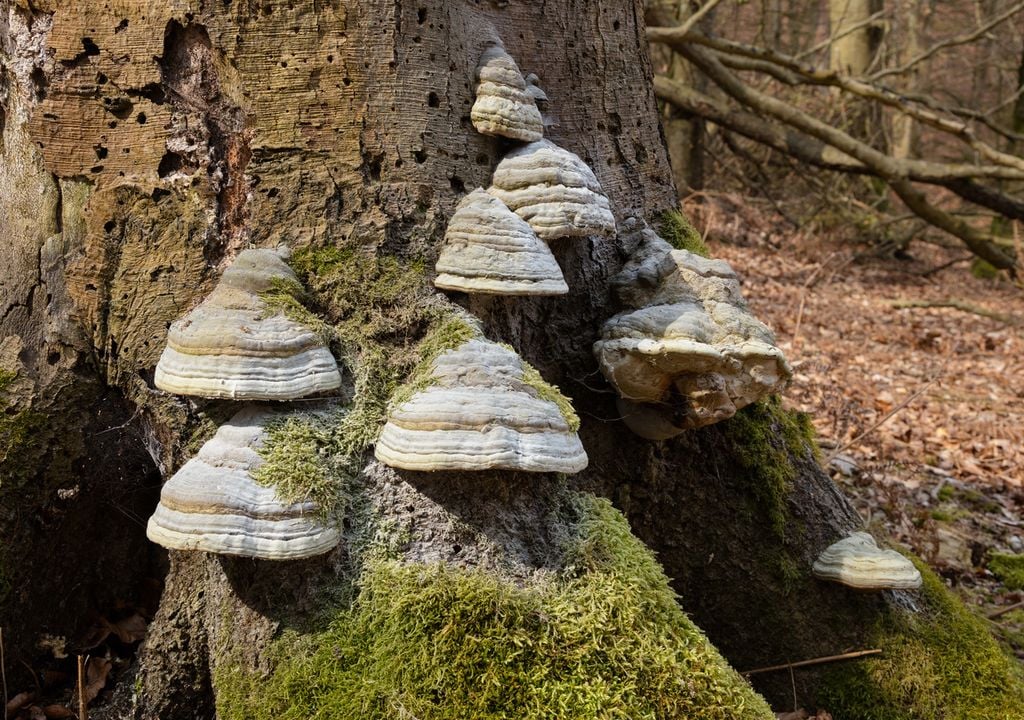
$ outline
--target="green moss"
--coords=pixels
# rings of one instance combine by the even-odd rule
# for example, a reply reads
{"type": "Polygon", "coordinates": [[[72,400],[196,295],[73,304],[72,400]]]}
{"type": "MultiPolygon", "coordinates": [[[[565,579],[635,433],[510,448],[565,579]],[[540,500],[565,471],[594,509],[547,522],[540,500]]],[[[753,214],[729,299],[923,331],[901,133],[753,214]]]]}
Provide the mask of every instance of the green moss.
{"type": "Polygon", "coordinates": [[[662,215],[660,228],[661,236],[675,248],[685,250],[704,257],[710,257],[710,252],[700,233],[683,213],[678,211],[669,211],[662,215]]]}
{"type": "Polygon", "coordinates": [[[993,265],[987,261],[981,258],[974,258],[971,263],[970,268],[971,273],[975,278],[990,280],[995,279],[999,277],[1000,271],[993,265]]]}
{"type": "Polygon", "coordinates": [[[884,651],[879,657],[833,666],[823,677],[821,705],[842,720],[965,720],[976,718],[998,718],[1002,720],[1021,720],[1024,716],[1024,669],[1004,652],[990,634],[983,620],[976,616],[919,560],[913,559],[924,578],[921,612],[913,614],[893,608],[878,621],[869,644],[884,651]]]}
{"type": "Polygon", "coordinates": [[[305,307],[302,301],[305,294],[302,286],[292,281],[276,277],[272,282],[272,289],[261,294],[261,298],[267,303],[268,315],[281,313],[292,320],[308,327],[317,334],[325,345],[330,344],[334,337],[333,328],[305,307]]]}
{"type": "Polygon", "coordinates": [[[258,453],[266,460],[253,474],[254,480],[260,484],[274,487],[284,501],[294,503],[310,500],[315,502],[324,518],[339,521],[344,510],[351,483],[358,473],[361,459],[358,454],[351,454],[344,449],[350,444],[345,437],[344,410],[320,413],[295,413],[272,420],[267,426],[267,438],[258,453]]]}
{"type": "Polygon", "coordinates": [[[798,471],[795,461],[817,450],[809,415],[785,411],[776,396],[745,407],[721,426],[733,453],[744,470],[755,505],[767,515],[771,529],[778,539],[785,540],[788,523],[786,508],[786,500],[798,471]]]}
{"type": "Polygon", "coordinates": [[[937,494],[938,501],[945,502],[951,500],[955,493],[955,490],[953,486],[949,484],[944,484],[939,490],[937,494]]]}
{"type": "Polygon", "coordinates": [[[998,553],[992,552],[989,557],[987,567],[1004,585],[1008,590],[1024,590],[1024,555],[998,553]]]}
{"type": "Polygon", "coordinates": [[[558,387],[544,380],[539,371],[530,364],[523,360],[524,372],[523,381],[535,390],[541,398],[556,404],[559,410],[573,432],[579,431],[580,419],[575,411],[569,398],[564,395],[558,387]]]}
{"type": "Polygon", "coordinates": [[[325,628],[313,633],[285,632],[274,644],[270,674],[256,674],[228,661],[214,670],[218,716],[230,720],[271,720],[345,718],[415,718],[419,720],[515,718],[519,720],[573,718],[767,720],[774,717],[767,706],[724,661],[678,607],[668,583],[649,550],[631,535],[626,521],[606,501],[580,496],[578,532],[565,549],[570,564],[561,574],[536,577],[524,586],[483,571],[376,559],[365,566],[356,602],[335,609],[325,628]]]}

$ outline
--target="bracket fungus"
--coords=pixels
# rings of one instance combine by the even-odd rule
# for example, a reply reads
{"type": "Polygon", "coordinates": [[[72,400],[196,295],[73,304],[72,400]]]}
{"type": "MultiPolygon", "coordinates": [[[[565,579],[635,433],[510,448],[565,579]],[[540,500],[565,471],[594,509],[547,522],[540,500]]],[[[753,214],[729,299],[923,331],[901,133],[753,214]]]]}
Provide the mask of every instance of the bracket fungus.
{"type": "Polygon", "coordinates": [[[866,590],[901,589],[916,589],[922,586],[922,577],[919,571],[909,559],[893,550],[879,548],[874,538],[866,532],[855,532],[838,541],[823,551],[813,565],[812,572],[819,578],[837,582],[854,588],[866,590]]]}
{"type": "Polygon", "coordinates": [[[609,235],[615,233],[615,222],[608,200],[591,168],[576,155],[546,140],[540,140],[512,151],[497,165],[489,192],[497,197],[519,216],[528,222],[538,236],[546,241],[563,237],[581,237],[609,235]]]}
{"type": "Polygon", "coordinates": [[[323,341],[311,328],[271,308],[260,295],[278,287],[301,288],[298,279],[275,250],[249,249],[241,252],[208,297],[197,307],[171,325],[166,346],[156,367],[155,383],[158,388],[175,394],[245,400],[289,400],[336,389],[341,386],[341,376],[335,359],[323,341]]]}
{"type": "Polygon", "coordinates": [[[647,228],[640,230],[642,246],[613,282],[620,300],[634,308],[610,318],[602,328],[601,339],[593,346],[603,373],[629,405],[624,416],[630,429],[649,439],[664,439],[684,430],[711,424],[731,417],[739,409],[783,388],[792,373],[781,351],[775,347],[772,332],[749,312],[741,294],[738,278],[727,263],[675,249],[647,228]],[[636,403],[652,404],[641,412],[636,403]]]}
{"type": "Polygon", "coordinates": [[[437,264],[438,275],[434,284],[438,288],[468,292],[509,295],[557,295],[569,292],[562,273],[550,249],[534,233],[528,224],[510,210],[499,200],[478,188],[460,202],[447,227],[445,239],[437,264]]]}
{"type": "Polygon", "coordinates": [[[438,356],[431,366],[430,385],[393,409],[377,443],[375,453],[378,460],[393,467],[414,470],[483,470],[498,469],[534,472],[577,473],[587,466],[587,457],[578,435],[555,401],[545,398],[527,379],[527,369],[514,351],[487,340],[473,339],[438,356]]]}
{"type": "Polygon", "coordinates": [[[169,549],[202,551],[270,560],[302,559],[322,554],[337,546],[340,537],[338,529],[323,523],[318,508],[312,501],[291,504],[281,501],[274,488],[257,484],[251,474],[265,462],[257,451],[266,438],[265,423],[274,415],[263,407],[246,407],[218,429],[214,437],[163,486],[159,503],[147,526],[147,535],[150,540],[169,549]]]}
{"type": "Polygon", "coordinates": [[[535,98],[514,59],[499,45],[491,45],[481,56],[477,69],[476,99],[471,111],[471,122],[481,134],[501,136],[525,142],[540,140],[543,136],[543,120],[536,103],[535,98]]]}

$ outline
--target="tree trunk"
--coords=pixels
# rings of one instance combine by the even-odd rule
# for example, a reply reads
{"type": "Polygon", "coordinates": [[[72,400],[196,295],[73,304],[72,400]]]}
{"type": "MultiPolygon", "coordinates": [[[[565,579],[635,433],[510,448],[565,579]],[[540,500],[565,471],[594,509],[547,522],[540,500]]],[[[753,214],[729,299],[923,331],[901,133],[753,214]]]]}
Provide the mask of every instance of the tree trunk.
{"type": "MultiPolygon", "coordinates": [[[[137,597],[147,578],[164,572],[162,596],[134,670],[107,697],[106,717],[175,718],[340,717],[772,717],[670,600],[659,569],[597,494],[611,498],[663,563],[683,604],[733,664],[743,669],[880,644],[885,659],[795,676],[801,703],[829,702],[841,718],[876,718],[887,708],[936,719],[969,707],[980,716],[1020,718],[1020,681],[987,634],[930,576],[923,593],[860,594],[810,577],[814,556],[861,521],[816,464],[804,427],[772,402],[752,406],[729,421],[661,444],[644,441],[625,430],[590,350],[603,321],[618,310],[607,283],[635,248],[632,235],[559,241],[552,246],[572,291],[565,298],[453,298],[481,320],[488,338],[508,343],[573,398],[590,467],[571,480],[510,473],[417,473],[392,470],[365,456],[351,489],[341,547],[325,557],[290,564],[161,551],[146,543],[140,522],[155,506],[156,475],[168,478],[233,410],[233,404],[174,398],[153,388],[153,371],[170,323],[199,301],[241,247],[291,245],[317,311],[335,325],[366,311],[392,323],[374,340],[400,355],[425,334],[425,316],[388,295],[428,278],[454,204],[474,187],[487,185],[509,142],[477,134],[469,121],[477,59],[499,37],[525,73],[536,72],[548,97],[546,136],[581,156],[595,170],[621,226],[631,217],[655,223],[677,202],[654,99],[641,1],[548,0],[544,3],[364,2],[97,2],[5,2],[3,8],[3,164],[0,169],[3,268],[0,274],[0,358],[7,411],[0,423],[0,527],[9,592],[0,602],[9,658],[32,660],[42,633],[78,638],[85,618],[137,597]],[[962,663],[982,664],[968,683],[960,678],[962,663]]],[[[346,397],[385,393],[359,352],[347,357],[346,397]]],[[[782,706],[792,701],[790,677],[755,675],[758,688],[782,706]]]]}
{"type": "Polygon", "coordinates": [[[830,48],[830,67],[841,72],[857,77],[864,75],[868,69],[874,57],[876,47],[873,41],[873,29],[868,23],[871,16],[877,9],[874,5],[878,0],[829,0],[830,33],[833,39],[830,48]]]}

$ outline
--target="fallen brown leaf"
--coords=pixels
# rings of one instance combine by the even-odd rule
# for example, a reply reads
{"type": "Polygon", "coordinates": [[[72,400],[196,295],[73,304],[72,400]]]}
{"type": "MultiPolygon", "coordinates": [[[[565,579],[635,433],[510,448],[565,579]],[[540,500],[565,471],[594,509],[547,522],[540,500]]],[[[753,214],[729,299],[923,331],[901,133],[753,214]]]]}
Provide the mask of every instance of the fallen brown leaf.
{"type": "Polygon", "coordinates": [[[34,694],[30,692],[23,692],[16,695],[6,702],[6,713],[8,716],[12,715],[28,704],[34,698],[34,694]]]}
{"type": "Polygon", "coordinates": [[[50,705],[43,708],[43,712],[48,720],[63,720],[75,717],[75,713],[66,707],[61,705],[50,705]]]}

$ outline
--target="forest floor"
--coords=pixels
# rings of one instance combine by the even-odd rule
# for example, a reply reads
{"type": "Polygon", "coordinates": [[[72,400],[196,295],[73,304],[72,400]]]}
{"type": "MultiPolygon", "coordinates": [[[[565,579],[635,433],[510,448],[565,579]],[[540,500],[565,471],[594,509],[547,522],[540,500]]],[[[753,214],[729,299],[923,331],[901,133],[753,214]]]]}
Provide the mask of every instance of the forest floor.
{"type": "Polygon", "coordinates": [[[866,522],[926,559],[985,616],[1005,611],[994,620],[993,629],[1024,660],[1024,290],[1007,281],[973,277],[965,252],[916,243],[906,259],[872,256],[862,246],[750,224],[720,211],[703,213],[703,223],[713,255],[730,261],[743,278],[745,295],[758,316],[773,328],[794,369],[794,378],[783,399],[789,408],[811,413],[828,470],[851,498],[866,522]],[[1004,612],[1019,602],[1023,608],[1004,612]]]}

